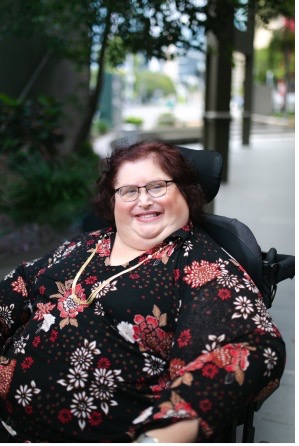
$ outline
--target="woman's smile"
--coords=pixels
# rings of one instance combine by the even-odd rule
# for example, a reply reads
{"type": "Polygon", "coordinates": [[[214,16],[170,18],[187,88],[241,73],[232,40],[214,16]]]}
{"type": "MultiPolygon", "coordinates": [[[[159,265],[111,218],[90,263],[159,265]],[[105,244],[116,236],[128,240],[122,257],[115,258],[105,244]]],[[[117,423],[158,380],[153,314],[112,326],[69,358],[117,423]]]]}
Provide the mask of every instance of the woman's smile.
{"type": "Polygon", "coordinates": [[[155,221],[160,217],[162,213],[160,212],[141,212],[137,214],[136,213],[135,218],[136,218],[140,221],[149,222],[155,221]]]}

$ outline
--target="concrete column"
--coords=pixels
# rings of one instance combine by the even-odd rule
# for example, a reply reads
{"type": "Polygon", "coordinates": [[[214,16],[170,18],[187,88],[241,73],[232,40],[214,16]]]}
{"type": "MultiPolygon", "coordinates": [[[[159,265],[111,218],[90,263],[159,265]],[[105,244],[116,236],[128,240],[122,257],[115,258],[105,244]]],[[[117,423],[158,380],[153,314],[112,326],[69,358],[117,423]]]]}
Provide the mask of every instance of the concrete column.
{"type": "Polygon", "coordinates": [[[204,126],[204,148],[208,150],[214,150],[219,152],[223,158],[223,167],[222,182],[228,181],[228,164],[230,123],[231,119],[230,112],[231,87],[232,71],[233,26],[233,16],[227,18],[225,31],[223,33],[224,39],[218,39],[213,35],[208,35],[208,53],[206,63],[206,82],[205,103],[204,126]]]}

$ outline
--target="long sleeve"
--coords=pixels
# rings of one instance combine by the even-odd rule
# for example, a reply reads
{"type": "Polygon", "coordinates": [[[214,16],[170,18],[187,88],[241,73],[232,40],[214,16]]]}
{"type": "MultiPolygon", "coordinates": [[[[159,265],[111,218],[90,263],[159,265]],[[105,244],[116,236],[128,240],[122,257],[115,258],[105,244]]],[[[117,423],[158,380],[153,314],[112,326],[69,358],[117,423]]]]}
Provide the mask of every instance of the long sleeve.
{"type": "Polygon", "coordinates": [[[7,339],[15,334],[19,328],[26,324],[32,312],[33,299],[35,286],[37,277],[44,272],[45,268],[51,266],[54,262],[58,262],[63,255],[67,255],[70,248],[75,243],[71,241],[67,241],[55,250],[38,259],[20,264],[17,268],[6,275],[0,283],[0,352],[7,339]]]}
{"type": "Polygon", "coordinates": [[[221,249],[213,249],[208,244],[201,254],[201,260],[195,260],[194,246],[185,257],[181,269],[180,291],[182,298],[182,304],[169,364],[169,370],[172,381],[156,403],[134,421],[140,432],[165,426],[184,419],[198,419],[198,441],[208,441],[220,432],[231,421],[233,416],[239,414],[249,402],[260,398],[264,398],[277,388],[284,369],[285,359],[284,343],[263,303],[261,295],[245,271],[221,249]]]}

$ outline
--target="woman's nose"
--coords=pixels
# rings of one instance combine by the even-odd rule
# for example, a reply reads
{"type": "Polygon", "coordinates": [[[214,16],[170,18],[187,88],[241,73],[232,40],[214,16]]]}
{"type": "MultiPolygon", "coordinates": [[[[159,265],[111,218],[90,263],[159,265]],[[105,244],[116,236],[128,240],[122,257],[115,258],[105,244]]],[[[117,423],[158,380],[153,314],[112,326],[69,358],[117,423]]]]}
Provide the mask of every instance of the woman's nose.
{"type": "Polygon", "coordinates": [[[143,205],[148,205],[153,203],[153,200],[151,196],[144,187],[139,189],[139,194],[137,200],[138,200],[138,204],[143,205]]]}

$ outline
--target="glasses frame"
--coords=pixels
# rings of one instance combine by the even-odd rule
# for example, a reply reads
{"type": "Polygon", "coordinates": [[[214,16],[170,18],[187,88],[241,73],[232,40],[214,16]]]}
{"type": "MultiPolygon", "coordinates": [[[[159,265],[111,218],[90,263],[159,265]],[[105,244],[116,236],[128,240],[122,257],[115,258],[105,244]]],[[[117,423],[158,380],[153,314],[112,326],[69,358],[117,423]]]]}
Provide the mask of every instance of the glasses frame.
{"type": "Polygon", "coordinates": [[[145,188],[147,193],[153,198],[159,198],[165,195],[167,191],[167,188],[170,183],[175,183],[175,181],[173,180],[154,180],[156,181],[152,181],[143,186],[127,185],[122,186],[114,190],[115,195],[117,193],[124,202],[131,202],[136,201],[139,196],[140,192],[140,189],[145,188]],[[124,199],[120,194],[120,190],[125,187],[132,187],[137,188],[137,197],[131,200],[124,200],[124,199]],[[161,195],[157,196],[153,196],[148,189],[148,187],[152,184],[158,183],[160,182],[164,182],[165,184],[165,192],[161,195]]]}

